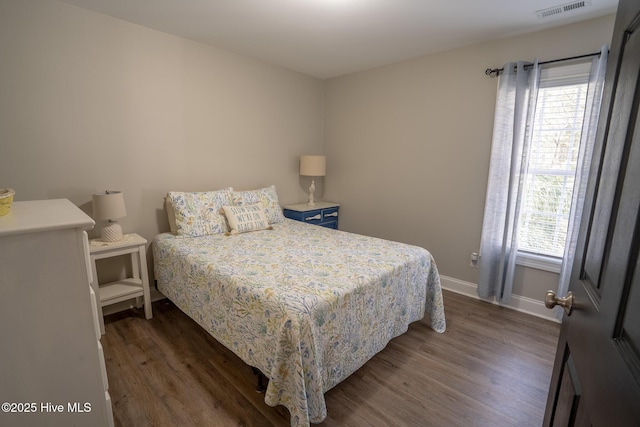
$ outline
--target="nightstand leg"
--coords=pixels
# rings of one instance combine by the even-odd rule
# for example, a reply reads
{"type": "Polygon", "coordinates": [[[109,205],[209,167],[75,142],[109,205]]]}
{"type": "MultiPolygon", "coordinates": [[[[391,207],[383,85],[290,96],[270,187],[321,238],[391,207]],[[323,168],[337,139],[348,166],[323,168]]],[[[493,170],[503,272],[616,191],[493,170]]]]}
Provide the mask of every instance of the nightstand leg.
{"type": "MultiPolygon", "coordinates": [[[[141,269],[140,265],[145,265],[144,260],[140,258],[140,249],[144,250],[144,245],[140,245],[138,248],[138,253],[131,253],[132,271],[134,279],[140,279],[141,269]]],[[[141,308],[143,304],[143,297],[135,297],[135,303],[137,308],[141,308]]]]}
{"type": "Polygon", "coordinates": [[[92,277],[92,281],[91,285],[94,291],[97,300],[96,303],[98,314],[99,323],[101,335],[105,335],[105,330],[102,305],[100,298],[99,281],[98,283],[97,271],[96,260],[95,256],[91,255],[92,277]]]}
{"type": "Polygon", "coordinates": [[[147,320],[152,318],[152,309],[150,295],[149,281],[148,276],[148,272],[146,268],[146,254],[145,245],[141,245],[139,251],[140,261],[140,265],[144,267],[139,269],[142,281],[143,290],[144,302],[145,317],[147,320]]]}

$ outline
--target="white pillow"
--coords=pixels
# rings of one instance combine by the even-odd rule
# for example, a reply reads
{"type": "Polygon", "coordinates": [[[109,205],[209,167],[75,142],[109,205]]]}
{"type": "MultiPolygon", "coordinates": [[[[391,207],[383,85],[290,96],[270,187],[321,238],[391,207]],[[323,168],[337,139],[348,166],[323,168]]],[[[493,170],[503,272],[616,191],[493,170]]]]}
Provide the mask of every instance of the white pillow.
{"type": "Polygon", "coordinates": [[[223,206],[223,210],[230,228],[230,235],[266,229],[271,229],[268,222],[262,203],[257,203],[252,205],[236,206],[223,206]]]}

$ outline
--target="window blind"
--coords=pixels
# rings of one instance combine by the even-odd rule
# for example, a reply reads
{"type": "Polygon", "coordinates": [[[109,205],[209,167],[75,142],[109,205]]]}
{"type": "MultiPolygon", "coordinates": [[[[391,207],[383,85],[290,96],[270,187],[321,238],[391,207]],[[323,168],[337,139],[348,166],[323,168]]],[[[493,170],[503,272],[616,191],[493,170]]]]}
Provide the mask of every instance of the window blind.
{"type": "Polygon", "coordinates": [[[586,100],[590,63],[581,63],[542,69],[531,138],[530,150],[528,156],[528,166],[526,170],[518,239],[518,250],[553,257],[562,257],[564,250],[570,210],[586,100]]]}

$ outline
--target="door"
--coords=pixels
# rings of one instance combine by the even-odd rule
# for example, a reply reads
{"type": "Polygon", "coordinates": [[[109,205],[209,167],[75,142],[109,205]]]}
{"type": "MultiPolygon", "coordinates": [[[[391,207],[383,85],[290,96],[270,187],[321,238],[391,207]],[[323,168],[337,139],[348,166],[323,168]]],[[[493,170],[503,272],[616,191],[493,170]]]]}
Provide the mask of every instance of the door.
{"type": "Polygon", "coordinates": [[[640,163],[640,83],[640,0],[620,0],[607,71],[605,90],[589,181],[587,197],[569,289],[573,295],[573,309],[570,315],[564,315],[544,421],[544,426],[640,426],[640,163]]]}

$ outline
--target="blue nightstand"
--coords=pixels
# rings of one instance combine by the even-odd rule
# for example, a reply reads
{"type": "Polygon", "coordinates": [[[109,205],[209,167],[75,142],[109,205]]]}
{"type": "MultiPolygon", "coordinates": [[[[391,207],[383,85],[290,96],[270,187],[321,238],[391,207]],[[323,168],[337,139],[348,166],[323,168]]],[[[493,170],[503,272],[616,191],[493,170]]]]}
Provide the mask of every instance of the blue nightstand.
{"type": "Polygon", "coordinates": [[[307,223],[335,229],[338,229],[338,213],[340,205],[336,203],[326,202],[316,202],[314,206],[310,206],[306,204],[300,204],[284,206],[284,217],[307,223]]]}

